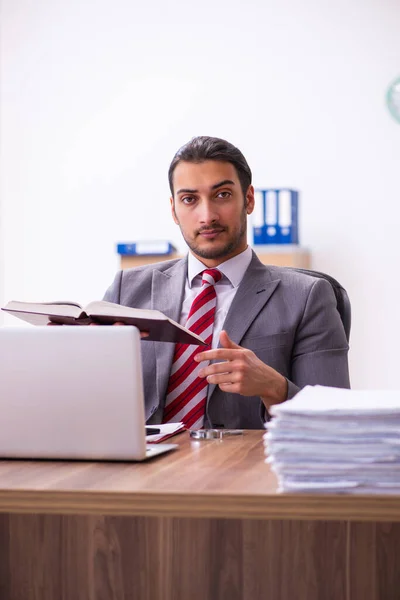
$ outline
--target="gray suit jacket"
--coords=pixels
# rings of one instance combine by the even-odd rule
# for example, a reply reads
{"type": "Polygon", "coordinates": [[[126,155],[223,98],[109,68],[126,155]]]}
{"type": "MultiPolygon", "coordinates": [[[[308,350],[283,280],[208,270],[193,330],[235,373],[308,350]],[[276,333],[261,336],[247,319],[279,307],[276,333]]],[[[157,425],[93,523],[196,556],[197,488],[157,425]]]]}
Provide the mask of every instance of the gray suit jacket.
{"type": "MultiPolygon", "coordinates": [[[[350,386],[347,359],[348,345],[331,286],[326,280],[298,273],[279,267],[263,265],[254,253],[252,260],[232,302],[223,327],[234,342],[252,350],[262,361],[275,369],[288,379],[288,398],[292,397],[307,384],[316,384],[345,388],[350,386]]],[[[157,309],[179,323],[187,270],[187,258],[143,266],[118,272],[112,284],[105,294],[104,300],[132,307],[157,309]]],[[[146,420],[150,423],[161,423],[167,387],[174,351],[174,344],[142,340],[146,420]]],[[[264,419],[263,405],[259,397],[248,397],[223,392],[216,386],[210,384],[209,389],[206,416],[206,426],[255,429],[263,427],[264,419]]]]}

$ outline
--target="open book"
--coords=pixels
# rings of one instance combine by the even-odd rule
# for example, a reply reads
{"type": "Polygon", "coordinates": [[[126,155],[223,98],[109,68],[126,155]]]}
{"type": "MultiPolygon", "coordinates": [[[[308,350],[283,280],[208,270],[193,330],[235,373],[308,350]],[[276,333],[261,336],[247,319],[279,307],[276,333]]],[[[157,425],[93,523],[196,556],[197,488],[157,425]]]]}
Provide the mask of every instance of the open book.
{"type": "Polygon", "coordinates": [[[111,325],[116,322],[120,322],[138,327],[139,330],[148,332],[150,335],[143,340],[177,342],[187,344],[206,345],[202,338],[166,316],[161,312],[156,310],[132,308],[104,301],[94,301],[83,307],[76,303],[66,302],[38,303],[9,301],[2,310],[34,325],[46,325],[50,322],[63,325],[86,325],[93,323],[104,325],[111,325]]]}

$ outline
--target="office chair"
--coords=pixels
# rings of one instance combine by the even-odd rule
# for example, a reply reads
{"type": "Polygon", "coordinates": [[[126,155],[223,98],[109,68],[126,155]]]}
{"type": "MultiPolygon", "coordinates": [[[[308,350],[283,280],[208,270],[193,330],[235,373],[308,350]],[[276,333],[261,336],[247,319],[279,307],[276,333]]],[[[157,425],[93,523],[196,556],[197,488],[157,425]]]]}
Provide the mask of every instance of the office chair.
{"type": "Polygon", "coordinates": [[[331,284],[336,298],[337,308],[341,318],[344,328],[347,340],[349,342],[351,326],[351,307],[348,295],[346,291],[338,281],[329,275],[321,272],[307,269],[292,267],[286,267],[287,269],[310,275],[316,277],[326,279],[331,284]]]}

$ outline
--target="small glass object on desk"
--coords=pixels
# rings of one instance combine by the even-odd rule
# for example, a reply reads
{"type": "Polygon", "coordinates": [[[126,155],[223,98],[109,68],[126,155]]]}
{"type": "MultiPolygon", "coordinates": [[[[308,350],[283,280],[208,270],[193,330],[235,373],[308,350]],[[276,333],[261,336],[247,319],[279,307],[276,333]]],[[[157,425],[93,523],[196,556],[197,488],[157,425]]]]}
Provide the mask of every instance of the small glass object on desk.
{"type": "Polygon", "coordinates": [[[235,429],[198,429],[196,430],[190,430],[190,436],[192,439],[201,440],[222,439],[227,436],[238,435],[243,435],[243,430],[235,429]]]}

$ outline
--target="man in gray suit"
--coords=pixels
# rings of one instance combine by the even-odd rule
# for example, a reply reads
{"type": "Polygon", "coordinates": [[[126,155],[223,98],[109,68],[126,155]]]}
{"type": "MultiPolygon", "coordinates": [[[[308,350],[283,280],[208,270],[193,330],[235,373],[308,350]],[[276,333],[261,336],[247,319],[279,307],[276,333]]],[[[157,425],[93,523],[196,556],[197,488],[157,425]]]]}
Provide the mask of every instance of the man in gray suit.
{"type": "MultiPolygon", "coordinates": [[[[251,171],[242,153],[230,143],[217,138],[197,137],[178,150],[169,168],[172,216],[190,249],[186,258],[120,271],[105,295],[105,300],[132,307],[157,309],[185,326],[191,304],[201,285],[201,274],[204,269],[217,268],[223,275],[215,287],[217,302],[211,349],[200,352],[195,359],[202,364],[197,377],[208,382],[204,427],[247,428],[262,428],[270,406],[293,397],[303,386],[316,384],[349,388],[348,345],[331,285],[325,280],[278,267],[263,265],[247,244],[247,215],[254,210],[254,189],[251,183],[251,171]]],[[[169,378],[174,355],[174,345],[143,340],[142,345],[146,415],[147,423],[162,423],[169,378]]]]}

